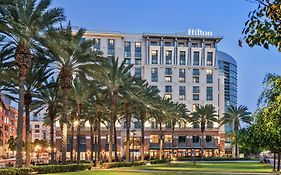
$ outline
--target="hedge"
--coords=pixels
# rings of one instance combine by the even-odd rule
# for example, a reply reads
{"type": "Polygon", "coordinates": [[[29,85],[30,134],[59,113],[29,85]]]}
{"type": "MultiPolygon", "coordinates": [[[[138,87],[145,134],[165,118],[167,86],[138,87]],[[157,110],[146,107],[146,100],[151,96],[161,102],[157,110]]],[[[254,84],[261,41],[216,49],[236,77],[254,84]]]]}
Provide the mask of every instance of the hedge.
{"type": "Polygon", "coordinates": [[[108,169],[110,168],[123,167],[127,167],[136,166],[145,165],[145,162],[113,162],[111,163],[104,163],[102,164],[102,168],[108,169]]]}
{"type": "Polygon", "coordinates": [[[31,168],[6,168],[4,169],[0,169],[0,175],[28,175],[33,172],[33,169],[31,168]]]}
{"type": "Polygon", "coordinates": [[[89,164],[78,164],[80,165],[74,164],[69,164],[67,165],[51,165],[37,166],[33,166],[32,168],[34,171],[35,172],[39,174],[48,174],[53,173],[70,172],[74,172],[78,170],[79,168],[79,171],[83,171],[87,169],[91,169],[92,166],[89,164]]]}
{"type": "MultiPolygon", "coordinates": [[[[223,157],[204,157],[203,159],[199,157],[195,157],[195,160],[198,161],[230,161],[241,160],[239,161],[248,160],[252,160],[254,159],[248,158],[239,158],[223,157]]],[[[179,157],[178,156],[177,161],[191,161],[194,159],[191,157],[179,157]]]]}
{"type": "Polygon", "coordinates": [[[170,160],[166,159],[161,159],[163,160],[157,159],[152,160],[148,161],[149,163],[154,164],[166,163],[170,160]]]}

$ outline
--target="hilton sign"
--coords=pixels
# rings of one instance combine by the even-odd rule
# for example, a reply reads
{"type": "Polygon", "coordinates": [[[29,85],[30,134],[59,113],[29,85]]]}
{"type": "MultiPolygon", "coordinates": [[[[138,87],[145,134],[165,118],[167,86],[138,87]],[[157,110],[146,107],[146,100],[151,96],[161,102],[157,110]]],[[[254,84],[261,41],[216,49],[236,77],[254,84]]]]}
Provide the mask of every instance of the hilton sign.
{"type": "Polygon", "coordinates": [[[214,34],[212,32],[208,31],[204,31],[201,29],[188,29],[188,35],[192,35],[203,36],[211,36],[214,34]]]}

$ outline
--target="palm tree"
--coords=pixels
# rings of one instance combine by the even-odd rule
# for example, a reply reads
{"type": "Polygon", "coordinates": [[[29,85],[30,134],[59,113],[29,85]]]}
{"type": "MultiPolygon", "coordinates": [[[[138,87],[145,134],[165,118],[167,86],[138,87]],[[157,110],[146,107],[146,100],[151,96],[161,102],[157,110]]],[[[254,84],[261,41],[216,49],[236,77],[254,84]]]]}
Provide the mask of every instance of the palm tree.
{"type": "Polygon", "coordinates": [[[235,136],[234,136],[236,141],[235,146],[235,157],[238,158],[238,149],[239,149],[237,141],[237,132],[241,127],[241,123],[243,122],[249,124],[251,124],[252,120],[252,118],[250,115],[251,113],[249,112],[247,107],[243,105],[241,105],[238,107],[231,105],[226,111],[224,115],[221,120],[221,125],[224,124],[230,124],[233,128],[235,136]]]}
{"type": "Polygon", "coordinates": [[[188,114],[189,111],[187,109],[185,104],[181,103],[172,103],[171,108],[169,114],[170,112],[169,119],[171,120],[172,130],[172,142],[171,151],[172,153],[171,156],[172,161],[174,157],[174,137],[175,127],[176,123],[186,123],[188,120],[189,119],[188,114]]]}
{"type": "Polygon", "coordinates": [[[74,85],[72,89],[71,95],[71,99],[73,102],[73,109],[75,110],[76,116],[76,121],[78,122],[77,129],[77,161],[79,164],[80,160],[80,137],[81,127],[82,121],[81,123],[82,112],[84,109],[84,105],[85,103],[89,98],[92,94],[91,88],[87,80],[82,80],[84,79],[80,77],[76,77],[74,80],[74,85]]]}
{"type": "Polygon", "coordinates": [[[114,130],[117,117],[117,101],[120,95],[120,91],[122,90],[123,92],[127,90],[127,86],[128,88],[131,83],[133,78],[129,76],[129,70],[131,69],[132,65],[126,66],[125,63],[125,59],[119,66],[118,61],[119,60],[112,57],[112,58],[107,59],[109,60],[105,63],[105,64],[104,68],[100,68],[98,71],[98,75],[96,75],[96,76],[101,83],[107,88],[109,99],[110,112],[109,127],[110,132],[109,137],[109,162],[112,162],[113,142],[114,130]]]}
{"type": "Polygon", "coordinates": [[[218,122],[217,115],[217,111],[216,111],[214,106],[210,104],[207,104],[203,106],[196,106],[195,110],[192,114],[191,122],[194,124],[200,124],[201,134],[201,158],[203,158],[203,146],[204,134],[206,127],[207,124],[209,123],[218,122]]]}
{"type": "Polygon", "coordinates": [[[59,73],[58,77],[63,96],[63,114],[61,122],[62,122],[62,137],[61,139],[62,143],[61,147],[62,157],[62,163],[65,164],[66,162],[67,136],[68,106],[69,108],[68,101],[69,93],[72,87],[73,81],[76,76],[82,76],[87,77],[87,74],[90,69],[94,70],[93,65],[96,64],[97,56],[92,50],[92,46],[94,42],[93,40],[83,40],[83,36],[85,32],[85,29],[79,29],[74,35],[71,28],[70,23],[66,28],[59,31],[51,31],[53,36],[57,36],[61,40],[57,40],[56,46],[52,41],[47,43],[52,52],[54,57],[53,57],[59,73]],[[57,46],[60,45],[60,47],[57,46]]]}
{"type": "Polygon", "coordinates": [[[3,50],[13,50],[15,60],[14,62],[18,68],[18,82],[19,92],[18,115],[17,140],[16,165],[20,168],[23,164],[23,156],[22,152],[23,148],[23,140],[21,136],[23,131],[24,97],[24,84],[26,77],[27,71],[33,66],[31,65],[32,55],[36,49],[40,48],[41,40],[45,38],[46,31],[52,26],[65,19],[63,14],[63,10],[59,8],[48,9],[52,0],[42,0],[36,3],[34,0],[13,0],[9,1],[3,1],[0,5],[0,32],[6,40],[4,45],[3,50]]]}
{"type": "Polygon", "coordinates": [[[57,115],[59,111],[61,108],[59,101],[60,97],[59,90],[59,85],[57,81],[52,77],[51,79],[45,81],[42,85],[42,86],[34,96],[36,100],[34,102],[36,106],[38,106],[35,112],[35,114],[45,110],[47,111],[47,116],[46,114],[45,120],[49,121],[50,129],[50,136],[51,156],[51,164],[55,164],[55,155],[54,148],[55,146],[54,141],[55,143],[54,134],[55,134],[54,127],[55,122],[58,117],[57,115]]]}

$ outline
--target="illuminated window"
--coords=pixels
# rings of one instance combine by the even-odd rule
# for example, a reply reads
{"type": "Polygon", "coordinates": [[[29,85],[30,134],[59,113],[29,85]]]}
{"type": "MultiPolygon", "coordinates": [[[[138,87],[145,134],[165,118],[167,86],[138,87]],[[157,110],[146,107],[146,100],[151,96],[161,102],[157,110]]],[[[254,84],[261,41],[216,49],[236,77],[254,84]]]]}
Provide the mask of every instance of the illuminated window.
{"type": "Polygon", "coordinates": [[[186,52],[184,51],[180,51],[180,58],[179,62],[180,60],[179,64],[181,65],[185,65],[186,63],[186,52]]]}
{"type": "Polygon", "coordinates": [[[166,57],[165,64],[167,65],[171,65],[172,63],[172,51],[168,50],[166,52],[166,57]]]}
{"type": "Polygon", "coordinates": [[[158,50],[153,50],[151,51],[152,59],[152,64],[158,64],[158,50]]]}
{"type": "Polygon", "coordinates": [[[159,143],[159,136],[157,135],[150,135],[150,143],[159,143]]]}
{"type": "Polygon", "coordinates": [[[199,77],[193,77],[193,83],[199,83],[199,77]]]}
{"type": "Polygon", "coordinates": [[[185,86],[179,86],[179,100],[185,100],[186,96],[186,90],[185,86]]]}
{"type": "Polygon", "coordinates": [[[164,99],[168,99],[166,100],[171,99],[172,99],[172,94],[165,94],[164,97],[164,99]]]}
{"type": "Polygon", "coordinates": [[[207,52],[207,66],[213,66],[213,52],[207,52]]]}
{"type": "Polygon", "coordinates": [[[185,81],[185,75],[186,77],[185,69],[184,68],[180,68],[179,71],[179,81],[180,83],[184,83],[185,81]]]}
{"type": "Polygon", "coordinates": [[[164,138],[164,142],[167,143],[172,143],[172,135],[165,135],[164,138]]]}
{"type": "Polygon", "coordinates": [[[207,76],[206,74],[206,82],[209,83],[213,83],[213,71],[211,69],[207,69],[206,72],[207,76]]]}
{"type": "Polygon", "coordinates": [[[199,66],[199,52],[197,51],[196,50],[193,54],[193,65],[195,66],[199,66]]]}

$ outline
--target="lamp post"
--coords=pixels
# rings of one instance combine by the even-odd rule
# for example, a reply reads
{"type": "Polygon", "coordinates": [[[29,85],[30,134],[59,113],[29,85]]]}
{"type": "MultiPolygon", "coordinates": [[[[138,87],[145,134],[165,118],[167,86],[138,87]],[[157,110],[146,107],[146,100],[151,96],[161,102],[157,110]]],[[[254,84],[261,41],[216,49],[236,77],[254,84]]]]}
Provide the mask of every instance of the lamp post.
{"type": "Polygon", "coordinates": [[[134,143],[135,137],[136,132],[135,134],[136,130],[133,130],[131,131],[133,135],[133,144],[132,142],[133,155],[132,161],[134,162],[135,160],[134,156],[135,157],[134,143]]]}
{"type": "Polygon", "coordinates": [[[77,171],[79,171],[80,157],[80,120],[76,120],[74,123],[74,126],[78,127],[77,128],[77,171]]]}

